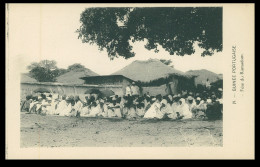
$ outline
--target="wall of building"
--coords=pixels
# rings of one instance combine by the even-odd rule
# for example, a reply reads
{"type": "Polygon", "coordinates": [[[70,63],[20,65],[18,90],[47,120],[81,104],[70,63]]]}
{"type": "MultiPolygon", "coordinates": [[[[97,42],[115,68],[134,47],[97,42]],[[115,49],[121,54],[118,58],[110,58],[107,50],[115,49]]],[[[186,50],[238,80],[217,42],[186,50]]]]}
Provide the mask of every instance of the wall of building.
{"type": "Polygon", "coordinates": [[[154,96],[159,95],[157,94],[166,95],[168,94],[167,89],[167,87],[165,83],[164,85],[158,86],[151,87],[153,86],[147,87],[143,87],[143,94],[148,94],[149,92],[149,95],[154,96]]]}
{"type": "Polygon", "coordinates": [[[107,89],[113,90],[112,91],[116,94],[120,96],[121,96],[125,93],[123,93],[124,89],[123,89],[122,85],[68,85],[45,83],[47,84],[41,83],[21,83],[20,85],[21,95],[21,99],[25,99],[26,96],[34,93],[33,92],[33,91],[38,88],[44,88],[48,89],[53,92],[55,91],[57,93],[61,95],[65,95],[63,94],[70,95],[82,95],[84,94],[86,90],[95,88],[100,90],[101,91],[107,89]]]}
{"type": "Polygon", "coordinates": [[[164,84],[160,86],[148,87],[143,87],[143,94],[146,93],[147,95],[148,91],[150,95],[154,96],[159,94],[163,95],[172,94],[177,94],[181,93],[182,90],[186,90],[187,86],[187,84],[193,85],[193,80],[182,80],[178,78],[173,76],[168,83],[164,84]]]}

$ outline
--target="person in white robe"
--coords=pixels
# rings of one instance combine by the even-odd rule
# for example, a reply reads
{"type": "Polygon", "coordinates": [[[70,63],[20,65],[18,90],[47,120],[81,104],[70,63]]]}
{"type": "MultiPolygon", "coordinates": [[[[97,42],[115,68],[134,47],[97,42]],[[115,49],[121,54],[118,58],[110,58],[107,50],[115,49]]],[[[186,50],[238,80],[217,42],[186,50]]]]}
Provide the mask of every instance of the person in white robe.
{"type": "Polygon", "coordinates": [[[66,97],[64,94],[62,97],[62,100],[59,102],[58,102],[56,111],[55,112],[56,115],[64,116],[64,112],[63,112],[67,106],[66,97]]]}
{"type": "Polygon", "coordinates": [[[42,100],[41,103],[41,108],[40,106],[41,110],[41,114],[49,114],[51,104],[51,100],[48,96],[47,98],[42,100]]]}
{"type": "Polygon", "coordinates": [[[91,105],[90,110],[90,111],[88,115],[88,117],[97,117],[101,112],[101,110],[99,100],[94,101],[91,105]]]}
{"type": "Polygon", "coordinates": [[[115,97],[113,97],[111,102],[108,106],[108,117],[115,117],[122,118],[121,110],[120,107],[120,103],[117,102],[117,98],[115,97]]]}
{"type": "Polygon", "coordinates": [[[142,118],[145,114],[145,112],[144,103],[141,103],[139,102],[136,107],[136,112],[138,117],[142,118]]]}
{"type": "Polygon", "coordinates": [[[69,101],[69,97],[67,97],[66,100],[62,100],[63,103],[58,105],[60,106],[61,104],[61,107],[59,113],[60,116],[70,116],[70,113],[72,109],[72,106],[70,102],[69,101]]]}
{"type": "Polygon", "coordinates": [[[157,117],[157,113],[160,109],[161,105],[160,104],[156,99],[157,98],[154,98],[150,101],[152,101],[151,107],[148,109],[144,116],[144,118],[149,119],[155,118],[157,117]]]}
{"type": "Polygon", "coordinates": [[[81,110],[80,117],[88,117],[88,116],[90,112],[90,105],[87,105],[83,106],[81,110]]]}
{"type": "Polygon", "coordinates": [[[173,103],[172,103],[170,112],[167,114],[168,118],[173,119],[177,119],[178,117],[178,113],[177,115],[178,111],[178,105],[179,105],[178,101],[173,101],[173,103]]]}
{"type": "Polygon", "coordinates": [[[37,98],[38,97],[33,97],[33,99],[31,103],[30,104],[29,109],[29,113],[36,113],[36,104],[38,103],[37,98]]]}
{"type": "MultiPolygon", "coordinates": [[[[163,99],[161,103],[162,104],[161,111],[163,113],[169,118],[171,118],[172,117],[174,112],[173,111],[170,103],[170,99],[168,98],[164,99],[163,99]]],[[[162,117],[163,119],[163,116],[162,117]]]]}
{"type": "Polygon", "coordinates": [[[192,113],[189,108],[188,104],[186,103],[184,98],[181,98],[180,100],[180,104],[178,108],[180,109],[178,109],[180,114],[183,120],[184,119],[188,119],[192,118],[192,113]]]}
{"type": "Polygon", "coordinates": [[[75,102],[75,103],[73,107],[72,108],[73,112],[73,116],[77,116],[80,115],[81,109],[82,111],[83,104],[80,99],[79,96],[75,96],[75,100],[74,98],[75,102]]]}
{"type": "Polygon", "coordinates": [[[135,83],[134,81],[131,86],[132,96],[136,96],[140,95],[140,89],[139,88],[135,83]]]}
{"type": "Polygon", "coordinates": [[[44,101],[41,96],[38,96],[38,102],[36,104],[36,113],[39,114],[40,114],[41,110],[41,103],[44,101]]]}
{"type": "Polygon", "coordinates": [[[193,109],[196,105],[195,99],[191,96],[188,96],[186,102],[188,104],[190,112],[192,113],[192,117],[195,118],[196,116],[196,112],[192,112],[195,110],[193,109]]]}
{"type": "Polygon", "coordinates": [[[119,104],[117,107],[116,102],[113,103],[112,101],[110,104],[109,102],[107,113],[109,118],[116,117],[115,109],[116,107],[120,108],[119,104]]]}
{"type": "Polygon", "coordinates": [[[73,105],[69,102],[67,102],[67,106],[65,108],[63,112],[64,114],[64,116],[71,116],[72,106],[73,105]]]}
{"type": "Polygon", "coordinates": [[[108,116],[108,107],[109,103],[105,101],[103,107],[103,109],[101,115],[102,117],[107,118],[108,116]]]}
{"type": "Polygon", "coordinates": [[[54,115],[55,113],[56,104],[55,100],[49,97],[47,97],[49,105],[47,106],[46,107],[47,112],[45,113],[48,115],[54,115]]]}
{"type": "Polygon", "coordinates": [[[168,100],[164,99],[160,102],[160,107],[158,111],[157,109],[157,114],[156,118],[161,119],[163,119],[165,115],[166,114],[168,109],[169,109],[167,105],[167,101],[168,100]]]}
{"type": "Polygon", "coordinates": [[[131,89],[130,84],[126,86],[126,90],[125,95],[128,96],[128,95],[131,96],[132,94],[132,93],[131,89]]]}

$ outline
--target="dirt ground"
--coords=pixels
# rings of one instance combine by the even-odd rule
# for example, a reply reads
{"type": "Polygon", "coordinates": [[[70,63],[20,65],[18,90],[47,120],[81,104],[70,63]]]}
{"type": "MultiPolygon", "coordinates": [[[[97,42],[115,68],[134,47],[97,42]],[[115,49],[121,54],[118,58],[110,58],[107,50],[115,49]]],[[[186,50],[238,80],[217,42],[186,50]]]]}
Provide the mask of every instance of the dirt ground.
{"type": "Polygon", "coordinates": [[[89,118],[64,117],[58,116],[45,116],[21,113],[21,147],[99,147],[167,147],[198,147],[202,146],[221,147],[223,138],[222,127],[223,123],[222,120],[215,121],[187,120],[171,120],[167,121],[155,120],[136,120],[132,121],[121,119],[89,118]]]}

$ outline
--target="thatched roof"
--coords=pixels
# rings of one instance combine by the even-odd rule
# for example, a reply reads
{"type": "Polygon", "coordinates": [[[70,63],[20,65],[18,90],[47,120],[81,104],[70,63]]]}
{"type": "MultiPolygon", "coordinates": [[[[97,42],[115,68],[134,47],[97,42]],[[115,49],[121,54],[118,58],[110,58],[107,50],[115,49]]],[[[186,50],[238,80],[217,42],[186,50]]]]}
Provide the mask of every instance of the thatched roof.
{"type": "Polygon", "coordinates": [[[20,82],[22,83],[29,82],[33,83],[34,82],[39,82],[37,80],[29,76],[30,75],[26,73],[22,73],[21,75],[20,82]]]}
{"type": "Polygon", "coordinates": [[[178,70],[168,66],[161,62],[160,60],[156,59],[150,59],[146,61],[144,61],[136,60],[129,65],[118,71],[112,74],[113,75],[122,75],[136,81],[147,82],[158,79],[160,78],[169,76],[171,74],[188,77],[184,72],[178,70]]]}
{"type": "Polygon", "coordinates": [[[191,70],[186,72],[186,74],[190,75],[194,75],[197,76],[195,80],[195,84],[200,84],[205,85],[207,79],[209,79],[209,80],[211,83],[216,81],[219,80],[223,79],[223,78],[222,74],[217,74],[213,72],[209,71],[205,69],[201,69],[203,70],[191,70]]]}
{"type": "Polygon", "coordinates": [[[57,78],[57,82],[59,83],[76,84],[84,84],[84,80],[80,79],[80,78],[88,76],[98,76],[98,74],[88,69],[84,70],[76,71],[70,71],[62,75],[57,78]]]}

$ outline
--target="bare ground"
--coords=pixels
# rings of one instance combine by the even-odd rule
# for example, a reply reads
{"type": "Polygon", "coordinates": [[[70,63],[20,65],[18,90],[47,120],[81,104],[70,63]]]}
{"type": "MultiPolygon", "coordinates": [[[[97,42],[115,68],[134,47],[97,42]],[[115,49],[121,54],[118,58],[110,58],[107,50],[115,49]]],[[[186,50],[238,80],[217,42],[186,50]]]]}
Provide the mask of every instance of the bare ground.
{"type": "Polygon", "coordinates": [[[180,147],[178,146],[187,147],[221,147],[223,136],[222,120],[212,121],[190,120],[171,120],[167,121],[157,120],[136,120],[132,121],[121,119],[88,118],[65,117],[57,116],[45,116],[21,113],[21,147],[99,147],[175,147],[180,147]]]}

